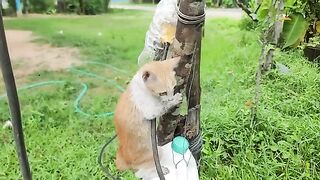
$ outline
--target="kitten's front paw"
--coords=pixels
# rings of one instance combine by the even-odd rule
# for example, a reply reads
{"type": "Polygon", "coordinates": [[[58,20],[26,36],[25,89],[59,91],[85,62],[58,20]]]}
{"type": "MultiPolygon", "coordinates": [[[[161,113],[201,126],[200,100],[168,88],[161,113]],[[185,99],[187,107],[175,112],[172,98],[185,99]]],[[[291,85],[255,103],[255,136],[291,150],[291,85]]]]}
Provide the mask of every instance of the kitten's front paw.
{"type": "Polygon", "coordinates": [[[173,97],[173,105],[177,105],[181,103],[183,99],[183,95],[180,93],[176,93],[173,97]]]}

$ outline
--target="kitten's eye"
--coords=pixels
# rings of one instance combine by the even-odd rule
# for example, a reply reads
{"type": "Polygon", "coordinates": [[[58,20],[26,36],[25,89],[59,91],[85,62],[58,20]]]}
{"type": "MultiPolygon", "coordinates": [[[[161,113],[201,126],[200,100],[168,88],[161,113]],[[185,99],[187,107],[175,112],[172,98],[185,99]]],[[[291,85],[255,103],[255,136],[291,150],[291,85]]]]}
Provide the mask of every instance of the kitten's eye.
{"type": "Polygon", "coordinates": [[[167,95],[167,92],[163,92],[159,93],[159,96],[163,96],[167,95]]]}

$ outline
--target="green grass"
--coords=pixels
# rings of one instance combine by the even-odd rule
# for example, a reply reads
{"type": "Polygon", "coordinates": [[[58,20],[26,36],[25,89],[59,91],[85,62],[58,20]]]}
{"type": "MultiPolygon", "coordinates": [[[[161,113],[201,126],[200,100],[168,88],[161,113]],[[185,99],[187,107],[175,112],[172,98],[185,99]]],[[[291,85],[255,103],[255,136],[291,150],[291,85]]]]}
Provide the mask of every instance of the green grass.
{"type": "MultiPolygon", "coordinates": [[[[272,70],[263,77],[262,92],[257,122],[251,127],[250,110],[245,104],[253,98],[255,85],[254,76],[260,51],[257,32],[240,30],[238,21],[223,19],[206,21],[206,32],[203,42],[201,72],[202,96],[202,109],[201,116],[204,145],[201,165],[201,179],[320,179],[320,173],[320,102],[320,80],[319,69],[302,58],[300,52],[277,53],[275,60],[288,66],[291,74],[283,75],[276,70],[272,70]]],[[[67,70],[59,72],[40,72],[41,76],[31,76],[27,78],[28,83],[49,80],[64,80],[68,83],[29,90],[21,91],[20,94],[26,139],[33,176],[38,179],[101,179],[104,175],[97,163],[97,155],[103,143],[114,134],[112,118],[84,117],[74,112],[73,102],[81,90],[81,82],[89,84],[89,91],[80,104],[84,111],[93,114],[112,110],[120,93],[105,81],[77,74],[67,70]]],[[[59,46],[74,46],[81,50],[83,60],[92,60],[110,64],[127,71],[132,75],[137,68],[137,57],[142,49],[144,41],[144,36],[152,17],[151,13],[132,11],[118,11],[106,15],[87,17],[17,19],[4,21],[7,29],[27,29],[42,37],[41,41],[59,46]],[[58,34],[58,30],[64,30],[64,36],[58,34]],[[98,37],[97,32],[102,32],[102,36],[98,37]]],[[[11,131],[0,129],[0,179],[19,179],[20,174],[11,131]]],[[[118,83],[124,86],[130,76],[113,71],[111,72],[100,66],[90,65],[82,65],[81,69],[112,79],[119,77],[118,83]]],[[[117,173],[126,179],[134,179],[132,173],[118,173],[113,164],[115,149],[115,143],[109,148],[106,162],[113,173],[117,173]]],[[[0,123],[9,118],[6,101],[0,99],[0,123]]]]}

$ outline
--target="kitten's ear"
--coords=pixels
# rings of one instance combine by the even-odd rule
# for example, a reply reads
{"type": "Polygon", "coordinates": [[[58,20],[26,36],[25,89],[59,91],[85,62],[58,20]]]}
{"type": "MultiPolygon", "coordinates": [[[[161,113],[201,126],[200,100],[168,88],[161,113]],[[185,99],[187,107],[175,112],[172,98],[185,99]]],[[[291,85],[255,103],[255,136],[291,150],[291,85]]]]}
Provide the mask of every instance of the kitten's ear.
{"type": "Polygon", "coordinates": [[[144,71],[142,74],[142,78],[145,83],[148,79],[152,78],[151,77],[151,72],[149,71],[144,71]]]}

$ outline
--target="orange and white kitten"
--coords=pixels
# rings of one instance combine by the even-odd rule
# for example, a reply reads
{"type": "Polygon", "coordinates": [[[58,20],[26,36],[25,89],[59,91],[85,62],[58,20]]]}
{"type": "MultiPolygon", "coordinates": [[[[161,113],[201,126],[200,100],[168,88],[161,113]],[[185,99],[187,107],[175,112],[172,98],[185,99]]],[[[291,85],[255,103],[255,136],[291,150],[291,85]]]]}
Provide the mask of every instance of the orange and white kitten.
{"type": "Polygon", "coordinates": [[[125,92],[121,96],[118,102],[115,112],[114,120],[119,144],[116,159],[116,165],[119,170],[125,170],[130,169],[141,172],[155,167],[153,158],[151,140],[151,131],[150,120],[159,117],[167,112],[171,108],[181,103],[182,99],[181,93],[174,94],[174,88],[177,84],[175,76],[174,68],[177,67],[180,57],[159,61],[154,61],[144,65],[140,69],[134,76],[125,92]]]}

